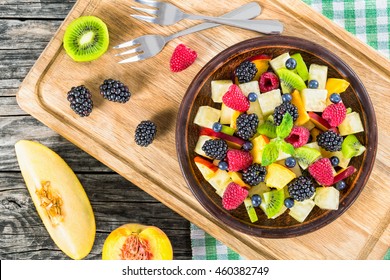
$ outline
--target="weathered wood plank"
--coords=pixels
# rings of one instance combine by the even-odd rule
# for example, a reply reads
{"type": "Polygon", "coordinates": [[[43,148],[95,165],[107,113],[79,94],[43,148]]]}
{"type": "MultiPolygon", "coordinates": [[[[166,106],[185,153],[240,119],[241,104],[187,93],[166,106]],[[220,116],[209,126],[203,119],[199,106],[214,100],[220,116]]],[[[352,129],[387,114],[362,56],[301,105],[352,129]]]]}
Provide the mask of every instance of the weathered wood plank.
{"type": "Polygon", "coordinates": [[[0,117],[5,116],[14,116],[27,115],[27,113],[22,110],[17,103],[16,98],[13,96],[9,97],[1,97],[0,100],[0,117]]]}
{"type": "Polygon", "coordinates": [[[0,0],[0,18],[38,18],[63,19],[68,13],[76,1],[77,0],[66,0],[62,1],[54,0],[13,0],[15,1],[0,0]]]}
{"type": "Polygon", "coordinates": [[[75,172],[112,172],[110,169],[86,153],[81,150],[49,128],[30,116],[21,116],[17,117],[0,117],[0,171],[20,171],[16,158],[14,148],[14,144],[19,140],[25,139],[38,141],[56,151],[70,166],[75,172]]]}
{"type": "MultiPolygon", "coordinates": [[[[189,222],[120,176],[116,174],[77,174],[86,191],[94,210],[97,232],[94,246],[87,259],[100,259],[102,247],[105,239],[112,230],[125,223],[140,223],[158,226],[168,235],[173,245],[175,259],[188,259],[191,255],[191,247],[189,237],[189,222]]],[[[65,255],[59,250],[51,239],[37,214],[20,173],[6,173],[0,172],[0,232],[2,237],[0,241],[0,259],[68,259],[65,255]]]]}

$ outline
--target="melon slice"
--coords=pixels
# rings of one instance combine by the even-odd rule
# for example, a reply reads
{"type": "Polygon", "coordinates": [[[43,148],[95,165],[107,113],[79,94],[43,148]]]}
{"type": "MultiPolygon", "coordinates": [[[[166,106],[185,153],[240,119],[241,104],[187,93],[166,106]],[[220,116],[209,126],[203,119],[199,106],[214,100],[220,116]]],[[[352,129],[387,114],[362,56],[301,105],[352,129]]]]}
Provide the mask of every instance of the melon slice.
{"type": "Polygon", "coordinates": [[[67,255],[73,259],[81,259],[87,256],[91,250],[94,242],[96,229],[94,216],[92,208],[88,198],[83,188],[75,174],[62,158],[48,147],[36,142],[26,140],[22,140],[15,143],[15,148],[18,162],[24,179],[33,202],[42,221],[51,237],[57,246],[67,255]]]}

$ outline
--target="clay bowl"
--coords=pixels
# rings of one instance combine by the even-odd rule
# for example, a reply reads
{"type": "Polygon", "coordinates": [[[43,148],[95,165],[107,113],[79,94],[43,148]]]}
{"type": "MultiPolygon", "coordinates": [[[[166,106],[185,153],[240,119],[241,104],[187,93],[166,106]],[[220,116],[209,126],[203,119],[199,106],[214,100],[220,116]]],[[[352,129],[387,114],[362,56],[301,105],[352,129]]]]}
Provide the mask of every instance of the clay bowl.
{"type": "Polygon", "coordinates": [[[351,206],[363,189],[369,177],[374,163],[377,146],[377,130],[375,114],[369,97],[361,81],[350,67],[334,54],[325,48],[312,42],[299,38],[283,36],[271,36],[251,39],[237,44],[223,51],[204,66],[191,83],[184,97],[179,110],[176,131],[176,145],[179,162],[184,177],[193,194],[206,210],[227,226],[248,234],[268,238],[282,238],[298,236],[317,230],[335,220],[351,206]],[[194,150],[199,134],[199,127],[192,123],[200,105],[207,105],[217,108],[221,107],[210,99],[211,88],[209,83],[213,80],[224,79],[230,79],[233,71],[241,62],[250,57],[261,54],[268,54],[275,57],[285,52],[300,53],[308,65],[315,63],[329,66],[328,77],[343,78],[349,81],[351,85],[346,92],[342,94],[343,101],[346,105],[359,113],[362,119],[365,131],[357,134],[358,138],[368,148],[362,156],[351,159],[351,164],[358,170],[346,180],[348,187],[340,192],[340,202],[339,209],[334,211],[322,210],[316,206],[303,223],[299,223],[288,214],[288,210],[281,216],[273,220],[267,218],[260,208],[256,209],[259,220],[255,223],[251,223],[243,205],[232,211],[227,211],[222,207],[221,200],[212,187],[202,176],[193,160],[196,155],[194,150]]]}

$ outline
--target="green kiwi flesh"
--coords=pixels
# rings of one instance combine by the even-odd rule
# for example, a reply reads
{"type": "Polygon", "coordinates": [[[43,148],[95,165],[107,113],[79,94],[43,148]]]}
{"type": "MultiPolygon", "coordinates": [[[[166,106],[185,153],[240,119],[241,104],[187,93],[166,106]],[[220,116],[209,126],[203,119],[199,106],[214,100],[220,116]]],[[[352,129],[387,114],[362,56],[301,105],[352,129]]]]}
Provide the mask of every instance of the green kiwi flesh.
{"type": "Polygon", "coordinates": [[[342,152],[344,157],[349,159],[353,157],[361,155],[366,149],[359,141],[355,135],[351,134],[352,135],[348,135],[344,140],[342,144],[342,152]]]}
{"type": "Polygon", "coordinates": [[[279,190],[274,190],[267,192],[263,193],[263,201],[260,206],[267,216],[268,218],[272,218],[273,217],[280,212],[284,205],[284,197],[285,197],[283,188],[279,190]]]}
{"type": "Polygon", "coordinates": [[[277,70],[277,74],[280,80],[281,85],[283,94],[284,93],[289,93],[296,89],[300,91],[305,88],[306,88],[306,85],[302,78],[297,74],[285,68],[280,68],[282,69],[277,70]]]}
{"type": "Polygon", "coordinates": [[[301,168],[305,170],[309,165],[321,156],[321,153],[317,149],[303,146],[296,149],[295,148],[295,152],[294,156],[301,167],[301,168]]]}
{"type": "Polygon", "coordinates": [[[91,61],[97,59],[107,51],[109,44],[109,33],[106,24],[100,19],[94,16],[82,16],[71,22],[66,29],[63,40],[63,44],[66,52],[74,61],[81,62],[91,61]]]}
{"type": "Polygon", "coordinates": [[[276,138],[277,136],[276,131],[276,127],[273,121],[268,119],[266,121],[257,128],[257,132],[260,134],[264,135],[270,138],[276,138]]]}
{"type": "Polygon", "coordinates": [[[307,66],[302,57],[300,53],[296,53],[290,56],[295,59],[297,63],[295,70],[302,79],[303,81],[307,81],[309,77],[309,72],[307,66]]]}

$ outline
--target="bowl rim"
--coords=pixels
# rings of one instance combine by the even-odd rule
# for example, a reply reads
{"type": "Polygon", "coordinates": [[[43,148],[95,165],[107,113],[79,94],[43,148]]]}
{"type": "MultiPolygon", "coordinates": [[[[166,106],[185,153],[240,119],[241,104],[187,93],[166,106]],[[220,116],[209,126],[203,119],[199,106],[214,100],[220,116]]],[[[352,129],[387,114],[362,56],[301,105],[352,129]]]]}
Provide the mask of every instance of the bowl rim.
{"type": "Polygon", "coordinates": [[[352,68],[336,55],[321,45],[299,37],[278,35],[263,37],[258,37],[242,41],[227,48],[212,58],[197,74],[189,85],[180,105],[177,117],[176,129],[175,136],[177,156],[182,174],[189,188],[197,200],[212,216],[225,225],[237,230],[243,233],[265,238],[286,238],[300,236],[317,230],[325,226],[334,221],[339,217],[351,206],[361,193],[369,178],[375,161],[378,142],[378,132],[375,112],[370,98],[362,82],[352,68]],[[365,158],[360,168],[360,173],[356,177],[352,191],[344,199],[342,205],[340,204],[338,210],[329,210],[328,213],[310,223],[306,223],[293,228],[264,228],[252,227],[247,223],[222,211],[212,203],[207,203],[208,198],[198,185],[195,177],[192,172],[188,172],[191,168],[190,161],[194,159],[189,157],[188,150],[188,132],[189,118],[191,110],[189,109],[194,102],[201,88],[211,75],[224,64],[236,56],[256,48],[263,48],[271,46],[301,49],[307,52],[317,53],[321,53],[320,58],[332,64],[334,68],[350,74],[350,81],[359,103],[364,104],[362,113],[366,116],[361,119],[365,123],[367,144],[365,158]]]}

